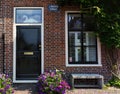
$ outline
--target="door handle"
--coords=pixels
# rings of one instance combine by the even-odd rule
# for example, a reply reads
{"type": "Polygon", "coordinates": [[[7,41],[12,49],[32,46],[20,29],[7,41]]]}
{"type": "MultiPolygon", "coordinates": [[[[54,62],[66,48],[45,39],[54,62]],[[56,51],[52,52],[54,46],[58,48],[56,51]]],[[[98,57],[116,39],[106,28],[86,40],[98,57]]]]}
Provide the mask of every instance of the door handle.
{"type": "Polygon", "coordinates": [[[41,49],[41,45],[38,45],[39,49],[40,51],[41,49]]]}

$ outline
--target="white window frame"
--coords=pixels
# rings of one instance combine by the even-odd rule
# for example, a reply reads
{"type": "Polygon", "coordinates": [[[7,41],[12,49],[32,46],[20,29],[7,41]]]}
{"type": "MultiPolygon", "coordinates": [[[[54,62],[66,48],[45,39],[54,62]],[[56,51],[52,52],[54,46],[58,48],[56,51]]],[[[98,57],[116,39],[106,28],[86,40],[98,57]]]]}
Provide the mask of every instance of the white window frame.
{"type": "Polygon", "coordinates": [[[41,26],[41,73],[44,73],[44,8],[42,7],[14,7],[14,12],[13,16],[14,14],[13,25],[13,83],[37,83],[37,80],[16,80],[16,27],[19,26],[41,26]],[[29,24],[25,24],[27,23],[23,24],[25,23],[19,24],[17,24],[16,21],[15,16],[16,18],[16,9],[41,9],[42,11],[42,23],[36,23],[32,24],[31,23],[29,24]]]}
{"type": "Polygon", "coordinates": [[[69,62],[68,53],[68,18],[67,20],[68,16],[68,13],[80,13],[80,11],[65,11],[65,50],[66,56],[65,54],[66,62],[66,67],[81,67],[79,66],[87,67],[94,67],[95,65],[95,67],[99,66],[97,67],[102,66],[101,61],[101,44],[99,39],[97,36],[97,54],[98,58],[97,56],[98,60],[98,64],[69,64],[68,60],[69,62]]]}

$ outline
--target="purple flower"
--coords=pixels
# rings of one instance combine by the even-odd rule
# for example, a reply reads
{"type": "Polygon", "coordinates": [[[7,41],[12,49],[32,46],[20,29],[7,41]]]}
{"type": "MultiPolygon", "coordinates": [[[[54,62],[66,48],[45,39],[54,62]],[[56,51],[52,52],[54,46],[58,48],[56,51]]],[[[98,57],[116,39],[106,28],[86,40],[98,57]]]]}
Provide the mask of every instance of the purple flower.
{"type": "Polygon", "coordinates": [[[52,85],[50,85],[50,89],[53,90],[54,90],[54,86],[52,85]]]}
{"type": "Polygon", "coordinates": [[[65,94],[65,90],[62,90],[62,94],[65,94]]]}
{"type": "Polygon", "coordinates": [[[44,75],[42,75],[42,81],[46,80],[46,76],[44,75]]]}
{"type": "Polygon", "coordinates": [[[10,94],[13,94],[13,90],[11,84],[12,84],[11,79],[7,76],[9,75],[1,74],[0,75],[1,83],[0,94],[2,93],[3,94],[7,94],[5,93],[10,92],[10,94]]]}
{"type": "Polygon", "coordinates": [[[1,94],[4,90],[2,87],[0,90],[0,92],[1,94]]]}
{"type": "Polygon", "coordinates": [[[70,89],[70,87],[67,82],[65,82],[64,80],[60,82],[61,85],[67,89],[70,89]]]}
{"type": "Polygon", "coordinates": [[[38,89],[39,94],[50,94],[48,93],[55,94],[65,94],[66,89],[69,89],[70,88],[67,82],[62,79],[62,72],[58,70],[54,70],[56,71],[45,72],[45,73],[40,75],[38,79],[38,85],[37,83],[38,89]]]}
{"type": "Polygon", "coordinates": [[[5,78],[8,79],[10,77],[7,75],[5,75],[5,78]]]}
{"type": "Polygon", "coordinates": [[[7,83],[5,81],[1,83],[4,85],[7,83]]]}
{"type": "Polygon", "coordinates": [[[60,92],[60,90],[57,86],[54,90],[58,92],[60,92]]]}
{"type": "Polygon", "coordinates": [[[5,90],[9,89],[10,87],[10,85],[6,85],[5,90]]]}
{"type": "Polygon", "coordinates": [[[61,89],[63,88],[62,85],[59,85],[58,88],[61,89]]]}

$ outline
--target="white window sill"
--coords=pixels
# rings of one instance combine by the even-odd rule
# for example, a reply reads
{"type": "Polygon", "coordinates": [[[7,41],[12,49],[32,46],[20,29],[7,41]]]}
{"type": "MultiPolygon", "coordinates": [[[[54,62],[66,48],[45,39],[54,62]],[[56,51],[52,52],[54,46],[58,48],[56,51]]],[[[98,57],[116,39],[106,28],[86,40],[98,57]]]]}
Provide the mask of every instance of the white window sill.
{"type": "Polygon", "coordinates": [[[100,64],[67,64],[66,67],[102,67],[102,65],[100,64]]]}

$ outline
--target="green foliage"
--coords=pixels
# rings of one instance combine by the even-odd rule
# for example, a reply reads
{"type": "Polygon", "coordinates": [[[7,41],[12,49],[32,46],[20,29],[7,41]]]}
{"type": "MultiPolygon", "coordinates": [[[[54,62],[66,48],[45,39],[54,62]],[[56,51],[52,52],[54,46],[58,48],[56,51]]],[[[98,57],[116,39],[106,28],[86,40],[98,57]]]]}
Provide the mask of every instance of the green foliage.
{"type": "Polygon", "coordinates": [[[116,14],[117,13],[110,14],[110,15],[106,13],[102,13],[102,14],[96,16],[98,17],[97,20],[97,26],[98,24],[97,32],[99,36],[102,43],[108,47],[112,47],[119,48],[120,46],[120,15],[116,14]]]}
{"type": "Polygon", "coordinates": [[[109,82],[108,84],[111,86],[114,86],[120,88],[120,79],[116,78],[112,78],[109,82]]]}
{"type": "Polygon", "coordinates": [[[64,6],[64,5],[68,5],[71,4],[69,5],[73,4],[77,5],[82,4],[84,6],[90,6],[95,4],[99,1],[97,0],[56,0],[58,4],[64,6]]]}
{"type": "Polygon", "coordinates": [[[97,33],[100,38],[101,42],[108,47],[120,48],[120,1],[118,0],[56,0],[59,5],[67,5],[71,4],[76,6],[77,5],[82,5],[83,9],[86,8],[90,8],[91,11],[92,9],[92,14],[95,15],[97,28],[97,33]]]}

